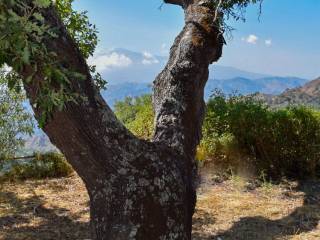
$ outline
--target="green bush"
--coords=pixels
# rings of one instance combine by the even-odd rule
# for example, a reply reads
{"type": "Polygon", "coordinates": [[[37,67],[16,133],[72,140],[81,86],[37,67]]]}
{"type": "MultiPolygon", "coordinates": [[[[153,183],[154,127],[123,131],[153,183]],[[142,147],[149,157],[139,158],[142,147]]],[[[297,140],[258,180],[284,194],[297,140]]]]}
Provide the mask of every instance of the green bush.
{"type": "Polygon", "coordinates": [[[29,160],[22,161],[11,161],[11,166],[8,171],[5,172],[0,178],[2,181],[9,180],[18,180],[35,179],[39,179],[59,177],[65,177],[70,175],[73,171],[72,167],[69,165],[63,155],[58,153],[48,153],[44,154],[36,153],[34,158],[29,160]]]}
{"type": "MultiPolygon", "coordinates": [[[[320,170],[319,156],[320,150],[320,113],[307,107],[291,107],[283,109],[271,109],[251,96],[232,96],[228,97],[218,92],[207,102],[207,110],[203,127],[203,138],[197,152],[197,158],[201,163],[207,160],[213,161],[216,167],[235,171],[255,171],[259,176],[262,172],[272,178],[291,177],[297,178],[314,177],[320,170]]],[[[154,131],[153,120],[154,116],[150,94],[135,98],[127,98],[123,101],[115,103],[115,111],[117,116],[134,134],[141,138],[151,139],[154,131]]]]}
{"type": "Polygon", "coordinates": [[[154,131],[154,113],[152,103],[152,95],[143,95],[135,98],[128,97],[123,101],[116,102],[115,107],[115,111],[116,115],[125,125],[133,134],[140,138],[145,139],[151,139],[153,135],[154,131]]]}
{"type": "Polygon", "coordinates": [[[320,167],[319,155],[320,151],[320,113],[304,106],[270,110],[264,103],[257,101],[253,96],[232,96],[228,98],[220,93],[216,93],[209,101],[207,105],[207,112],[203,128],[203,139],[199,148],[207,158],[211,158],[218,163],[237,168],[240,165],[245,165],[250,168],[253,167],[258,172],[264,172],[269,176],[273,178],[288,177],[300,178],[315,177],[320,167]]]}

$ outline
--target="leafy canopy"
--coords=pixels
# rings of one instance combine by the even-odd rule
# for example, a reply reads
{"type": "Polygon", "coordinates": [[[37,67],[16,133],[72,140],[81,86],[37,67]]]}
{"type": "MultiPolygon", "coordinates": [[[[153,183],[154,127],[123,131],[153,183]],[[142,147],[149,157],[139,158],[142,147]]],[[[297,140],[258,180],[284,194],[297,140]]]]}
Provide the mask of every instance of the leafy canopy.
{"type": "MultiPolygon", "coordinates": [[[[81,52],[86,59],[94,53],[98,40],[97,35],[97,31],[94,25],[90,24],[86,12],[77,12],[72,9],[72,4],[73,0],[36,0],[30,1],[14,0],[0,1],[0,66],[6,63],[13,68],[14,72],[22,72],[26,66],[32,66],[33,69],[28,78],[22,80],[26,83],[33,83],[37,84],[38,90],[36,106],[42,109],[43,114],[40,124],[43,125],[54,109],[62,109],[65,103],[71,101],[76,102],[82,99],[79,95],[75,94],[72,90],[70,79],[83,79],[83,76],[66,68],[58,59],[56,53],[49,50],[44,43],[50,41],[59,35],[59,31],[48,25],[42,13],[44,8],[52,7],[54,3],[59,14],[71,36],[77,44],[81,52]],[[36,79],[37,72],[43,75],[43,80],[36,79]]],[[[103,88],[106,83],[99,74],[95,72],[95,66],[90,67],[94,80],[99,88],[103,88]]],[[[6,81],[10,89],[16,89],[21,87],[18,81],[6,81]]]]}
{"type": "Polygon", "coordinates": [[[16,74],[9,72],[1,71],[0,74],[0,161],[8,157],[12,157],[15,153],[18,148],[22,146],[23,142],[23,135],[27,135],[33,133],[33,123],[31,114],[27,112],[23,105],[23,101],[25,100],[25,96],[23,92],[19,92],[9,89],[4,83],[9,80],[10,81],[18,78],[16,74]]]}
{"type": "Polygon", "coordinates": [[[217,27],[218,25],[222,32],[230,33],[233,29],[227,22],[227,20],[233,19],[237,21],[242,20],[240,21],[245,21],[245,11],[248,6],[252,4],[258,4],[259,2],[259,10],[260,8],[259,14],[260,16],[263,0],[208,0],[203,3],[208,5],[213,9],[217,10],[216,11],[217,16],[216,21],[217,27]]]}
{"type": "Polygon", "coordinates": [[[245,20],[244,15],[244,11],[250,4],[254,4],[258,3],[262,4],[263,0],[212,0],[212,3],[216,9],[224,14],[225,17],[229,19],[229,18],[233,18],[236,20],[245,20]]]}

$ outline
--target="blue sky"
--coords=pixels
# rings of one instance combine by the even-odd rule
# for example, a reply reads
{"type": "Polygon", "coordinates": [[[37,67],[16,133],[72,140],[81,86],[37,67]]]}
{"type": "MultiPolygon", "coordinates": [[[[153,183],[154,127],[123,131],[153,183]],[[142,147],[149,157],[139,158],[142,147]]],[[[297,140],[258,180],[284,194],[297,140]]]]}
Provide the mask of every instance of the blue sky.
{"type": "MultiPolygon", "coordinates": [[[[235,67],[245,70],[283,76],[296,76],[311,79],[320,76],[320,30],[319,26],[320,18],[320,0],[264,0],[262,14],[259,21],[257,5],[247,8],[246,23],[229,21],[230,25],[236,29],[232,33],[233,37],[227,40],[223,56],[218,64],[235,67]]],[[[120,0],[114,1],[108,0],[104,1],[98,0],[75,0],[75,8],[88,11],[91,22],[96,24],[100,32],[99,50],[104,50],[114,48],[123,48],[140,52],[146,51],[160,55],[166,55],[171,44],[183,25],[183,12],[178,6],[165,5],[159,10],[162,0],[120,0]]]]}

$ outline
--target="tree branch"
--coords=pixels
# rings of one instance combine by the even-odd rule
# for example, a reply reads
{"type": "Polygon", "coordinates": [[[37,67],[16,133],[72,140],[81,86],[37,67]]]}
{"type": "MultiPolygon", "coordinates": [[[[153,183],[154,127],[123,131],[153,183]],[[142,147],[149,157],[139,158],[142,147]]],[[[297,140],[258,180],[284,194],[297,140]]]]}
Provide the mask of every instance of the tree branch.
{"type": "Polygon", "coordinates": [[[221,56],[224,39],[215,22],[217,14],[215,9],[202,5],[200,0],[195,0],[185,8],[185,26],[183,30],[176,39],[170,53],[169,61],[165,68],[156,79],[154,83],[154,103],[156,115],[156,127],[154,141],[158,142],[162,142],[176,149],[181,153],[186,154],[193,158],[201,137],[201,129],[205,106],[203,98],[205,85],[208,78],[208,66],[213,62],[218,60],[221,56]]]}
{"type": "Polygon", "coordinates": [[[184,0],[164,0],[164,3],[178,5],[183,6],[184,2],[184,0]]]}
{"type": "MultiPolygon", "coordinates": [[[[43,10],[43,15],[47,22],[46,23],[59,31],[59,36],[44,43],[48,49],[48,52],[55,52],[60,63],[72,71],[85,76],[85,80],[71,78],[71,87],[75,93],[88,99],[77,104],[70,102],[65,102],[65,108],[61,111],[55,110],[43,129],[54,144],[64,153],[75,169],[84,180],[94,178],[100,173],[107,174],[107,172],[117,168],[122,164],[126,164],[125,160],[136,157],[140,140],[133,136],[116,117],[96,88],[92,79],[86,62],[75,43],[68,33],[62,22],[58,16],[54,7],[51,7],[43,10]]],[[[38,87],[37,82],[44,81],[44,76],[40,69],[34,76],[34,80],[30,83],[24,81],[26,92],[35,113],[35,117],[39,120],[43,113],[43,109],[36,105],[37,93],[38,87]]],[[[19,74],[25,79],[32,73],[34,68],[32,65],[27,65],[19,74]]]]}

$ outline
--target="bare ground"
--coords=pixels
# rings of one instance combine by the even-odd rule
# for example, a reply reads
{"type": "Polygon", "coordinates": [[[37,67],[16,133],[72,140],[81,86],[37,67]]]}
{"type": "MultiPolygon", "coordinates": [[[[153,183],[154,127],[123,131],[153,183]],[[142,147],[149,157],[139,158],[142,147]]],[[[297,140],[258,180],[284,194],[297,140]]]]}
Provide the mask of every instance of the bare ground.
{"type": "MultiPolygon", "coordinates": [[[[202,239],[207,240],[211,239],[220,240],[269,240],[273,239],[308,240],[320,240],[320,181],[306,182],[289,182],[276,185],[265,183],[260,186],[256,186],[239,177],[234,177],[229,180],[222,182],[210,176],[206,176],[199,190],[198,201],[194,220],[193,239],[198,240],[202,239]]],[[[5,183],[0,186],[0,240],[79,240],[90,239],[89,230],[89,216],[88,197],[80,179],[75,175],[68,178],[45,180],[36,180],[17,183],[5,183]]]]}

